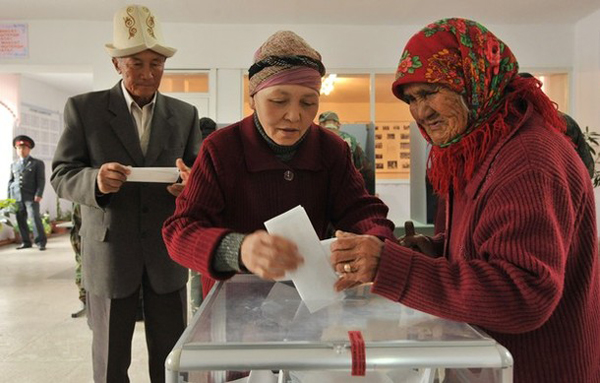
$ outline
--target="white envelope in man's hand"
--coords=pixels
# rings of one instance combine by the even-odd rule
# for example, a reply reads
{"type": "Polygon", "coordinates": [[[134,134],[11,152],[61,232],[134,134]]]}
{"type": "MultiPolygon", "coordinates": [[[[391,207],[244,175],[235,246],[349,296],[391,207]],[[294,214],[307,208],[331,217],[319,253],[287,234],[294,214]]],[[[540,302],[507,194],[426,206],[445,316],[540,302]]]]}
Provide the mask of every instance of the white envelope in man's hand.
{"type": "Polygon", "coordinates": [[[179,176],[179,171],[177,167],[130,167],[131,171],[127,178],[127,182],[142,182],[165,183],[175,183],[179,176]]]}

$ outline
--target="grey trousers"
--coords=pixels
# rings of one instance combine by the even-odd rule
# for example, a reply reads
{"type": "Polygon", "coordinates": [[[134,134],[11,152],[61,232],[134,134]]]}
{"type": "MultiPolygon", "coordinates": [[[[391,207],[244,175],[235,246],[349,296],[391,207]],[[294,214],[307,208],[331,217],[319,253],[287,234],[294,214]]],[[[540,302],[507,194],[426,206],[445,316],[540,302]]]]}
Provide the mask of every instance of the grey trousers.
{"type": "Polygon", "coordinates": [[[38,246],[45,246],[47,242],[47,238],[44,229],[43,224],[41,220],[39,206],[39,202],[31,201],[18,201],[18,209],[16,216],[19,229],[23,244],[27,245],[31,245],[30,232],[27,221],[28,217],[31,218],[33,225],[32,224],[33,229],[34,241],[38,246]]]}
{"type": "MultiPolygon", "coordinates": [[[[127,372],[131,362],[132,339],[136,321],[136,314],[139,298],[139,288],[128,297],[118,299],[111,299],[98,296],[88,292],[87,297],[88,322],[93,332],[92,350],[94,383],[129,383],[129,378],[127,372]]],[[[161,383],[165,381],[165,360],[186,327],[187,321],[186,298],[186,290],[185,286],[174,292],[166,294],[157,294],[152,288],[144,272],[142,288],[145,331],[149,360],[150,382],[155,383],[161,383]]]]}

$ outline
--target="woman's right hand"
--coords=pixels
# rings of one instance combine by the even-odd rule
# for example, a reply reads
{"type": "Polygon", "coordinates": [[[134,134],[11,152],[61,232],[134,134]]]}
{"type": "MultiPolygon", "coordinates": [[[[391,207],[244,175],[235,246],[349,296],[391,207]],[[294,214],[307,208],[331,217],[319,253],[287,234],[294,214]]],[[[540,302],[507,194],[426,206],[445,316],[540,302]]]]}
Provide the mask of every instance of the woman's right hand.
{"type": "Polygon", "coordinates": [[[385,243],[373,235],[359,235],[338,230],[335,233],[337,240],[331,244],[331,254],[330,261],[333,267],[340,277],[333,287],[337,291],[344,290],[365,283],[371,282],[375,279],[379,264],[381,254],[385,243]]]}
{"type": "Polygon", "coordinates": [[[287,271],[292,271],[298,268],[304,261],[303,257],[299,254],[296,244],[282,237],[276,235],[272,235],[263,230],[259,230],[245,237],[242,243],[240,253],[240,258],[244,267],[254,274],[264,279],[270,280],[283,277],[287,271]]]}

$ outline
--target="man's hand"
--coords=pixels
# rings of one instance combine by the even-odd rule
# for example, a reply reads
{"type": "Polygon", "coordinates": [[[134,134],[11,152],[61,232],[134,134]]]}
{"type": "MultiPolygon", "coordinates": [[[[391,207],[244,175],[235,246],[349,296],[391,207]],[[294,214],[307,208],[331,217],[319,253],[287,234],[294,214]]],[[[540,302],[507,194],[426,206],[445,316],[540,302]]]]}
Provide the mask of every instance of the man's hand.
{"type": "Polygon", "coordinates": [[[39,202],[37,203],[41,202],[42,198],[41,196],[35,196],[34,198],[34,202],[39,202]]]}
{"type": "Polygon", "coordinates": [[[130,173],[130,169],[128,167],[116,162],[109,163],[106,163],[101,166],[98,172],[97,179],[97,183],[99,191],[104,194],[113,193],[118,192],[130,173]]]}
{"type": "Polygon", "coordinates": [[[176,161],[176,165],[179,170],[182,181],[179,183],[175,183],[167,187],[167,189],[170,193],[176,197],[182,192],[186,184],[190,174],[191,170],[189,167],[188,168],[180,157],[176,161]]]}

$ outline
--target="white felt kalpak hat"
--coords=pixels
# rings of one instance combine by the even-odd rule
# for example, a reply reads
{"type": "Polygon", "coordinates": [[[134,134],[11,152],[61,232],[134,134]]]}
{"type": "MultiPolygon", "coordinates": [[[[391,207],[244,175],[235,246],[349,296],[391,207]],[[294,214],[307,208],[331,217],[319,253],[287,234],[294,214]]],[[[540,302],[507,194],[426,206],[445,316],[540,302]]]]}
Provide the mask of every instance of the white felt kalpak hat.
{"type": "Polygon", "coordinates": [[[164,45],[160,24],[157,18],[148,7],[139,5],[129,5],[115,12],[113,24],[113,42],[105,45],[108,52],[112,57],[123,57],[132,55],[143,51],[149,49],[158,53],[166,57],[172,57],[177,49],[164,45]]]}

